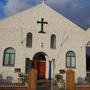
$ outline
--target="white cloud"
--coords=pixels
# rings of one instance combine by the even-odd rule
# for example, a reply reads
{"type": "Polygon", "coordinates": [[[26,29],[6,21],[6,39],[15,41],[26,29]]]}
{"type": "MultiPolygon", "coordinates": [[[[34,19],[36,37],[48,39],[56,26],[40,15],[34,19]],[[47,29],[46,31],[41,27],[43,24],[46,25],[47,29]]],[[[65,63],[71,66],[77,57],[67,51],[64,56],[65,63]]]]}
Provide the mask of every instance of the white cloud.
{"type": "Polygon", "coordinates": [[[55,3],[62,5],[62,6],[68,4],[66,3],[73,1],[71,0],[48,0],[47,2],[51,3],[52,4],[57,4],[55,3]]]}
{"type": "Polygon", "coordinates": [[[8,0],[8,2],[6,6],[4,6],[4,12],[7,18],[7,16],[10,16],[17,13],[18,12],[19,12],[25,9],[33,6],[31,2],[31,5],[29,1],[32,1],[30,0],[8,0]]]}
{"type": "MultiPolygon", "coordinates": [[[[4,12],[7,18],[7,16],[9,16],[13,15],[23,10],[31,7],[36,3],[38,3],[36,2],[40,3],[40,0],[8,0],[7,4],[4,6],[4,12]]],[[[78,1],[78,0],[47,0],[46,2],[54,6],[58,7],[62,7],[63,8],[64,7],[65,9],[65,5],[66,7],[69,3],[71,5],[74,7],[75,6],[77,6],[77,3],[74,3],[72,2],[74,1],[78,1]],[[72,3],[74,4],[72,5],[72,3]]]]}
{"type": "MultiPolygon", "coordinates": [[[[82,20],[86,23],[90,25],[90,18],[88,19],[87,15],[89,15],[90,17],[89,7],[90,9],[90,2],[89,4],[90,1],[89,0],[85,1],[87,0],[46,0],[47,4],[48,4],[53,8],[58,11],[58,12],[63,13],[64,16],[68,16],[73,19],[74,21],[77,21],[75,20],[74,19],[75,19],[79,17],[81,18],[83,18],[78,22],[82,23],[82,21],[81,20],[82,20]],[[86,14],[86,16],[81,16],[84,14],[81,15],[82,12],[86,14]]],[[[38,4],[42,1],[40,0],[6,0],[8,1],[6,5],[2,5],[2,8],[0,4],[1,9],[3,9],[3,11],[6,17],[13,15],[19,12],[24,10],[25,9],[29,8],[35,5],[36,4],[38,4]]]]}
{"type": "Polygon", "coordinates": [[[48,3],[54,6],[60,5],[58,6],[63,7],[64,7],[68,5],[68,4],[72,6],[73,7],[77,7],[81,1],[82,0],[47,0],[48,3]]]}

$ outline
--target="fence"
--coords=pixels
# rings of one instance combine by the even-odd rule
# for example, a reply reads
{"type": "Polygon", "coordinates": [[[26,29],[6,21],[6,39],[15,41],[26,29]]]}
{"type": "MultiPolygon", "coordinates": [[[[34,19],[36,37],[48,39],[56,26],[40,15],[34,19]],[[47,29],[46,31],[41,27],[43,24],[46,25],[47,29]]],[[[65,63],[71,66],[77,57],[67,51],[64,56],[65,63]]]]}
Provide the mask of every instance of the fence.
{"type": "Polygon", "coordinates": [[[0,88],[0,90],[36,90],[36,86],[37,76],[37,71],[33,69],[32,68],[29,72],[28,77],[27,83],[28,81],[27,85],[26,85],[22,83],[1,83],[0,88]]]}
{"type": "Polygon", "coordinates": [[[7,86],[0,86],[0,90],[28,90],[28,88],[27,87],[19,86],[13,87],[15,86],[9,86],[11,87],[7,86]]]}
{"type": "Polygon", "coordinates": [[[0,90],[27,90],[27,86],[26,86],[22,83],[6,83],[2,82],[1,84],[0,82],[0,90]]]}

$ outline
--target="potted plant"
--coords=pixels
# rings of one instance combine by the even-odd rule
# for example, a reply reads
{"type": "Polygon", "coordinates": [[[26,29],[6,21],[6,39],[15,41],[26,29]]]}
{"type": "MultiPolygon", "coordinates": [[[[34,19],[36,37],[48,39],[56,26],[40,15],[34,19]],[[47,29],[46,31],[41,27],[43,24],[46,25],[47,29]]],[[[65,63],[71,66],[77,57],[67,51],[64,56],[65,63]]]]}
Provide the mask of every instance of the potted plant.
{"type": "Polygon", "coordinates": [[[23,73],[19,73],[19,76],[18,74],[20,81],[23,83],[21,84],[25,84],[27,81],[27,74],[23,73]]]}
{"type": "Polygon", "coordinates": [[[65,81],[63,79],[63,75],[59,74],[55,75],[55,76],[57,83],[58,87],[61,89],[63,89],[65,86],[65,81]]]}

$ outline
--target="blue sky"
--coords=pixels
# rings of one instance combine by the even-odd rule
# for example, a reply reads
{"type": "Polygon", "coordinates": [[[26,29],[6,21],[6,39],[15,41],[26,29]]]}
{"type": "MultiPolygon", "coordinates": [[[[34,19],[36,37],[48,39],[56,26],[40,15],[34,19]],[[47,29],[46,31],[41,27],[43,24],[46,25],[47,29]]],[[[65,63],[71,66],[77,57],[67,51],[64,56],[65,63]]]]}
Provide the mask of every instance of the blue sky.
{"type": "MultiPolygon", "coordinates": [[[[60,13],[75,23],[81,27],[85,29],[88,29],[86,28],[90,27],[90,0],[46,0],[46,4],[47,4],[58,12],[60,13]]],[[[32,7],[36,5],[41,3],[41,0],[0,0],[0,20],[4,19],[15,14],[20,12],[24,10],[32,7]]]]}

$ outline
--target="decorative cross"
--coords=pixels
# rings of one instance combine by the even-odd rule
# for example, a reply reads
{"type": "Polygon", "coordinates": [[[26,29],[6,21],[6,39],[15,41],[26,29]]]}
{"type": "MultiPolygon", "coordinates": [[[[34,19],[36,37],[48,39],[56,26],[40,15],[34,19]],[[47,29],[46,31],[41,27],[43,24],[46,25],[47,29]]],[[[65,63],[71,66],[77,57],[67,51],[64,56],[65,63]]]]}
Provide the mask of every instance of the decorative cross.
{"type": "Polygon", "coordinates": [[[44,25],[44,24],[48,24],[48,22],[45,22],[43,17],[42,19],[41,17],[41,21],[37,21],[37,23],[41,24],[41,31],[37,32],[40,33],[45,33],[43,29],[44,25]]]}

